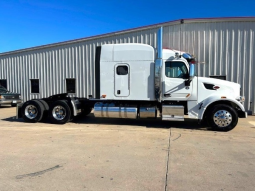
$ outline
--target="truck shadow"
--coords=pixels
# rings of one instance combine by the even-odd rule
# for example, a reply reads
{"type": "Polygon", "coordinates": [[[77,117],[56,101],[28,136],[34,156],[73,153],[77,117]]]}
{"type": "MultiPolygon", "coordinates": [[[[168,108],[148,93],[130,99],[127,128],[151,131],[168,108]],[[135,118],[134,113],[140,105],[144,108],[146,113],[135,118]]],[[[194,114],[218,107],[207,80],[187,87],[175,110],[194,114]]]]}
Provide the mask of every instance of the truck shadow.
{"type": "Polygon", "coordinates": [[[114,125],[133,126],[142,126],[148,128],[162,128],[166,129],[173,128],[190,129],[203,130],[208,130],[203,126],[198,124],[198,120],[190,119],[185,119],[185,121],[163,121],[159,119],[123,119],[103,118],[96,118],[92,115],[91,114],[83,118],[77,117],[79,118],[74,119],[71,123],[87,124],[114,125]]]}
{"type": "Polygon", "coordinates": [[[2,107],[3,109],[6,108],[14,108],[10,106],[0,106],[0,110],[2,107]]]}
{"type": "Polygon", "coordinates": [[[2,121],[15,122],[24,122],[24,120],[22,118],[16,119],[15,115],[14,117],[4,118],[6,119],[1,119],[2,121]]]}
{"type": "MultiPolygon", "coordinates": [[[[104,125],[108,125],[129,126],[136,126],[150,128],[158,128],[162,129],[176,128],[194,130],[207,130],[205,126],[199,125],[197,120],[195,119],[185,119],[185,121],[163,121],[159,119],[126,119],[106,118],[95,118],[91,113],[87,116],[82,118],[83,117],[77,117],[73,119],[70,123],[77,124],[83,124],[104,125]]],[[[17,122],[26,123],[22,118],[16,119],[16,117],[9,117],[1,120],[11,122],[17,122]]],[[[52,123],[48,120],[44,120],[39,123],[51,124],[49,123],[52,123]]]]}

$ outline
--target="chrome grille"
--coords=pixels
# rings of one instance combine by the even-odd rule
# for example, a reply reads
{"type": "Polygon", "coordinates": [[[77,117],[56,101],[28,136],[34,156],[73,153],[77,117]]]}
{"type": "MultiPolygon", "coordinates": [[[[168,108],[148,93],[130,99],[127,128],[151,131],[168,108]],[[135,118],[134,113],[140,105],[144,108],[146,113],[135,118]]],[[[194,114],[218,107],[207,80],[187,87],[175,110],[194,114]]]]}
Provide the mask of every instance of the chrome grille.
{"type": "Polygon", "coordinates": [[[4,98],[7,99],[19,99],[19,95],[5,95],[4,98]]]}

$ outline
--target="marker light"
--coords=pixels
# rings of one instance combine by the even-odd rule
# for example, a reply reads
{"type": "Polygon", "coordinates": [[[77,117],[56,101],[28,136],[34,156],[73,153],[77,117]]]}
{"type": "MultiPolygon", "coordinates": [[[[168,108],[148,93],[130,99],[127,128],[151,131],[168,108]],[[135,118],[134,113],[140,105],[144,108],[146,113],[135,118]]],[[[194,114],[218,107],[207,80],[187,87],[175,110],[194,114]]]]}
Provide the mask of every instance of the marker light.
{"type": "Polygon", "coordinates": [[[244,96],[240,96],[238,100],[237,98],[237,100],[242,103],[245,101],[245,97],[244,96]]]}
{"type": "Polygon", "coordinates": [[[197,63],[195,59],[191,59],[190,63],[192,64],[196,64],[197,63]]]}

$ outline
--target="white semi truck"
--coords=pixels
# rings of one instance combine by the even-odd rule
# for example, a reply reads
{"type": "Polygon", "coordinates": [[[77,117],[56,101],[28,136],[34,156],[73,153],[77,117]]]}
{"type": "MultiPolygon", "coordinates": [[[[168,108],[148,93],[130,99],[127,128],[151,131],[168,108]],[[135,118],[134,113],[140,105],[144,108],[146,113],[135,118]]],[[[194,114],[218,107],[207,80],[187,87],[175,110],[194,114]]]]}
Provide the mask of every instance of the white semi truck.
{"type": "Polygon", "coordinates": [[[223,80],[195,76],[195,59],[190,54],[169,49],[162,49],[162,28],[160,28],[158,38],[158,47],[157,51],[151,46],[143,44],[127,43],[129,44],[106,44],[96,48],[95,68],[96,94],[93,98],[92,94],[87,98],[68,97],[68,94],[62,94],[54,95],[48,98],[27,101],[23,105],[18,107],[18,115],[23,117],[26,122],[38,122],[44,118],[48,117],[52,123],[63,124],[71,120],[74,116],[81,115],[88,115],[93,109],[94,117],[109,118],[130,118],[134,119],[145,118],[158,118],[169,121],[184,121],[184,116],[202,121],[206,121],[211,129],[226,131],[233,129],[237,124],[238,118],[246,118],[247,114],[242,104],[244,97],[240,96],[240,85],[236,83],[223,80]]]}

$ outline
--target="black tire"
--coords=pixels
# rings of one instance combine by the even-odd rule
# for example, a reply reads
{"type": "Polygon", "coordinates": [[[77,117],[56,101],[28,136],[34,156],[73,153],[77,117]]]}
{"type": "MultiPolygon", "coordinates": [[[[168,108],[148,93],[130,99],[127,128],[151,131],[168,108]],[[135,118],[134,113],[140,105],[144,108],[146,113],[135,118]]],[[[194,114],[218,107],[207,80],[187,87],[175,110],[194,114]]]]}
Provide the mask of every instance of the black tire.
{"type": "Polygon", "coordinates": [[[44,109],[43,116],[41,121],[45,121],[48,117],[49,106],[47,102],[43,100],[36,100],[40,102],[41,102],[44,107],[44,109]]]}
{"type": "Polygon", "coordinates": [[[60,101],[56,101],[50,106],[49,113],[49,117],[52,123],[57,124],[63,124],[68,123],[71,117],[71,111],[69,106],[67,102],[63,100],[58,100],[60,101]]]}
{"type": "Polygon", "coordinates": [[[208,122],[208,124],[211,128],[212,130],[223,131],[229,131],[231,130],[237,125],[238,121],[238,115],[235,109],[231,107],[228,105],[223,104],[220,104],[213,106],[207,114],[206,118],[208,122]]]}
{"type": "Polygon", "coordinates": [[[44,107],[41,102],[40,102],[37,100],[30,100],[32,101],[28,101],[23,104],[21,111],[23,119],[27,122],[34,123],[41,121],[41,120],[43,116],[44,111],[44,107]]]}
{"type": "Polygon", "coordinates": [[[50,110],[49,109],[49,106],[47,102],[43,100],[37,100],[40,101],[42,103],[46,111],[50,110]]]}

